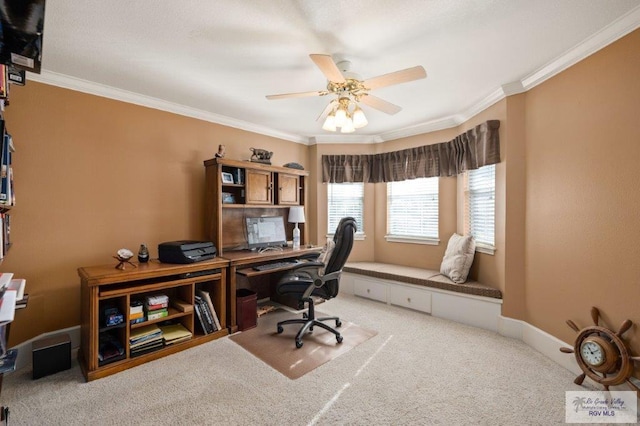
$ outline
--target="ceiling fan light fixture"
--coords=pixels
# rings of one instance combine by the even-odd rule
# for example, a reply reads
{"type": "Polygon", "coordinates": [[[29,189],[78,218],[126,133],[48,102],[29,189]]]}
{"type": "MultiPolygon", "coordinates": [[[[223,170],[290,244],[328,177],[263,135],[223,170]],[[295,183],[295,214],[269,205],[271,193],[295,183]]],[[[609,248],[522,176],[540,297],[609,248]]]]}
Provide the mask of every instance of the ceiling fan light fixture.
{"type": "Polygon", "coordinates": [[[336,119],[334,114],[332,113],[326,117],[325,121],[322,127],[323,130],[335,132],[336,130],[336,119]]]}
{"type": "Polygon", "coordinates": [[[349,117],[347,117],[343,126],[341,126],[341,133],[351,133],[355,131],[355,128],[352,119],[349,117]]]}
{"type": "Polygon", "coordinates": [[[347,113],[345,109],[341,108],[340,108],[336,111],[335,116],[335,126],[338,127],[343,127],[345,124],[347,120],[347,113]]]}
{"type": "Polygon", "coordinates": [[[363,111],[357,106],[356,105],[356,109],[353,114],[353,127],[356,129],[362,128],[368,124],[368,121],[363,111]]]}

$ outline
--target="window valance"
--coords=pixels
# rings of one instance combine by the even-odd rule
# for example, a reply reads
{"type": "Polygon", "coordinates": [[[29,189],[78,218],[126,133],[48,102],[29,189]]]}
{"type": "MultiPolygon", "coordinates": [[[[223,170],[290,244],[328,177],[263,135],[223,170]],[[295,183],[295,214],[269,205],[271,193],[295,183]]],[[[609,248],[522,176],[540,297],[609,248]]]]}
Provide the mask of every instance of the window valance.
{"type": "Polygon", "coordinates": [[[322,155],[322,170],[323,182],[337,183],[354,182],[374,183],[398,181],[426,177],[438,177],[453,176],[465,171],[500,162],[499,135],[498,131],[500,124],[499,120],[489,120],[458,136],[450,141],[385,153],[362,155],[322,155]]]}

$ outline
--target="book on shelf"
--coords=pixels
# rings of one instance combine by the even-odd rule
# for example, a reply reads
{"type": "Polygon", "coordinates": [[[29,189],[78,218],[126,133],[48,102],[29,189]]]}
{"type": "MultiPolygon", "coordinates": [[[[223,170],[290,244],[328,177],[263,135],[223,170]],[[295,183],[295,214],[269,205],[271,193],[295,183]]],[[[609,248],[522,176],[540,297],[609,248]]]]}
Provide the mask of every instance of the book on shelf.
{"type": "Polygon", "coordinates": [[[159,303],[161,304],[150,305],[146,305],[145,308],[147,312],[157,311],[159,310],[168,308],[168,303],[159,303]]]}
{"type": "Polygon", "coordinates": [[[217,330],[221,330],[221,325],[215,309],[213,305],[212,300],[210,296],[210,293],[203,290],[198,290],[198,295],[205,301],[210,312],[214,323],[217,330]]]}
{"type": "Polygon", "coordinates": [[[149,321],[166,317],[168,316],[168,309],[166,308],[148,312],[146,317],[149,321]]]}
{"type": "Polygon", "coordinates": [[[146,349],[150,347],[154,347],[158,345],[162,345],[163,341],[162,333],[161,332],[157,335],[154,335],[148,339],[135,344],[131,344],[129,348],[133,351],[136,350],[142,350],[146,349]]]}
{"type": "Polygon", "coordinates": [[[132,313],[129,316],[130,320],[136,320],[134,319],[144,318],[144,312],[140,311],[142,312],[132,313]]]}
{"type": "Polygon", "coordinates": [[[146,297],[145,300],[145,306],[149,309],[149,307],[160,306],[161,308],[163,307],[167,307],[168,305],[169,299],[167,295],[163,294],[158,294],[156,295],[151,295],[146,297]]]}
{"type": "Polygon", "coordinates": [[[161,337],[162,332],[158,326],[154,324],[146,326],[131,330],[130,335],[130,344],[134,344],[138,342],[151,339],[155,336],[160,335],[161,337]]]}
{"type": "Polygon", "coordinates": [[[195,296],[196,301],[200,307],[202,315],[206,322],[208,327],[211,332],[217,331],[216,325],[212,314],[206,301],[199,295],[195,296]]]}
{"type": "Polygon", "coordinates": [[[130,307],[129,311],[130,315],[138,314],[138,313],[142,314],[143,312],[143,302],[139,300],[133,300],[131,301],[130,302],[130,307]]]}
{"type": "Polygon", "coordinates": [[[12,174],[11,170],[12,154],[14,150],[11,135],[5,131],[4,134],[2,144],[2,156],[0,160],[0,204],[9,205],[9,206],[13,205],[13,199],[11,179],[12,174]]]}
{"type": "Polygon", "coordinates": [[[23,309],[27,307],[28,300],[29,298],[29,294],[24,294],[23,298],[19,301],[16,302],[16,306],[15,308],[16,310],[21,309],[23,309]]]}
{"type": "Polygon", "coordinates": [[[136,324],[141,323],[147,321],[146,317],[142,316],[143,317],[132,319],[130,319],[130,324],[136,324]]]}
{"type": "Polygon", "coordinates": [[[163,340],[158,341],[144,347],[140,347],[135,349],[132,349],[130,353],[131,357],[135,357],[146,354],[146,353],[153,352],[163,347],[164,345],[163,340]]]}
{"type": "Polygon", "coordinates": [[[194,305],[194,309],[196,313],[196,315],[198,319],[198,323],[203,331],[204,335],[209,334],[213,331],[206,319],[202,310],[204,309],[197,299],[194,305]]]}
{"type": "Polygon", "coordinates": [[[181,324],[168,324],[170,325],[159,326],[162,331],[164,340],[166,345],[169,345],[177,343],[188,340],[192,337],[192,333],[188,330],[181,324]]]}
{"type": "Polygon", "coordinates": [[[2,219],[2,232],[0,236],[2,239],[2,251],[3,255],[7,253],[9,248],[11,245],[10,222],[10,214],[5,212],[5,213],[0,214],[0,218],[2,219]]]}

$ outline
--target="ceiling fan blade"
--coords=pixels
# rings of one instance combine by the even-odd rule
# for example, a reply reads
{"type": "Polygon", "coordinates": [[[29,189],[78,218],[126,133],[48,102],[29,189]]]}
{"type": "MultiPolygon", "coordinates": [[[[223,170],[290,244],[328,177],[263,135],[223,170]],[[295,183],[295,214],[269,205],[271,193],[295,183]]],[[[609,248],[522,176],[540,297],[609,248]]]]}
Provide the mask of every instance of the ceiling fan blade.
{"type": "Polygon", "coordinates": [[[333,59],[330,55],[320,54],[310,54],[309,56],[323,73],[328,80],[333,82],[342,83],[346,81],[340,70],[337,66],[333,59]]]}
{"type": "Polygon", "coordinates": [[[368,89],[375,89],[388,86],[421,79],[427,76],[425,69],[421,66],[416,66],[414,67],[374,77],[364,81],[364,86],[368,89]]]}
{"type": "Polygon", "coordinates": [[[325,91],[311,91],[307,92],[302,92],[272,95],[268,95],[265,97],[269,100],[274,100],[288,98],[310,97],[311,96],[322,96],[328,93],[325,91]]]}
{"type": "Polygon", "coordinates": [[[334,99],[327,105],[323,111],[318,117],[316,121],[319,121],[326,118],[326,117],[332,110],[337,102],[338,101],[334,99]]]}
{"type": "Polygon", "coordinates": [[[367,94],[359,98],[360,102],[378,110],[384,112],[388,114],[393,115],[397,113],[403,109],[401,107],[384,100],[375,96],[367,94]]]}

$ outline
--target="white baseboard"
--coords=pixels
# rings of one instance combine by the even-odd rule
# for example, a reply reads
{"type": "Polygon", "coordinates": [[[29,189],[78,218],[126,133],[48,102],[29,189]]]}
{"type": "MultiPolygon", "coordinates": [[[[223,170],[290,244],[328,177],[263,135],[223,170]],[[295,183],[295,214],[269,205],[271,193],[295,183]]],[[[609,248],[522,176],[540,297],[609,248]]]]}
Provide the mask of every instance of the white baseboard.
{"type": "Polygon", "coordinates": [[[582,372],[575,359],[574,355],[560,352],[560,347],[566,347],[573,348],[573,344],[569,344],[526,322],[506,317],[500,315],[499,321],[498,331],[501,335],[523,341],[526,344],[549,358],[558,364],[577,375],[581,374],[582,372]]]}
{"type": "Polygon", "coordinates": [[[70,336],[72,353],[72,360],[75,355],[80,345],[80,325],[42,334],[27,341],[20,343],[11,349],[18,349],[18,354],[16,362],[16,368],[17,370],[25,367],[31,365],[32,361],[32,343],[41,339],[62,333],[66,333],[70,336]]]}

